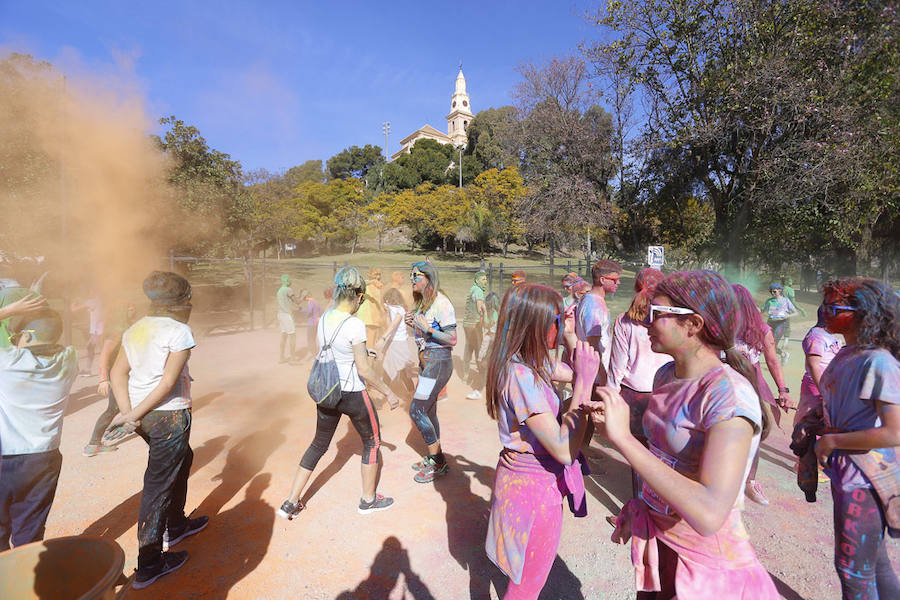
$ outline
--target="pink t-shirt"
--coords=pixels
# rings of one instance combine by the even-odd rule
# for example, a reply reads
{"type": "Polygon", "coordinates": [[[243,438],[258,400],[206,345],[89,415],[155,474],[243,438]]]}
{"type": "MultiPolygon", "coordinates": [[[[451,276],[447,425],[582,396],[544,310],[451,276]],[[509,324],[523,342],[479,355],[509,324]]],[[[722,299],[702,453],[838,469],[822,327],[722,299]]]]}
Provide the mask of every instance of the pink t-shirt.
{"type": "Polygon", "coordinates": [[[510,362],[507,366],[507,378],[500,405],[501,413],[497,420],[500,440],[503,446],[510,450],[535,454],[549,454],[524,422],[531,416],[542,413],[549,413],[558,419],[560,402],[555,389],[536,376],[531,368],[519,362],[510,362]]]}
{"type": "MultiPolygon", "coordinates": [[[[803,340],[802,347],[806,356],[815,355],[820,356],[821,371],[822,373],[841,349],[842,343],[838,338],[823,328],[817,326],[810,329],[803,340]]],[[[820,396],[820,391],[813,381],[807,367],[801,383],[801,394],[808,394],[814,396],[820,396]]]]}
{"type": "Polygon", "coordinates": [[[671,356],[654,352],[652,350],[647,328],[642,324],[633,320],[623,313],[617,317],[613,331],[609,368],[609,376],[608,385],[618,390],[623,385],[639,392],[652,392],[655,374],[660,367],[672,360],[671,356]]]}
{"type": "MultiPolygon", "coordinates": [[[[680,473],[694,480],[698,480],[702,456],[706,440],[706,433],[714,424],[743,416],[752,423],[755,431],[744,467],[745,480],[760,441],[762,416],[758,397],[751,383],[731,367],[724,364],[697,378],[683,379],[675,377],[675,366],[673,361],[661,367],[656,373],[652,397],[643,418],[643,425],[650,449],[659,459],[680,473]]],[[[650,508],[664,514],[671,514],[671,509],[645,482],[640,496],[650,508]]],[[[734,508],[743,508],[743,482],[734,502],[734,508]]]]}

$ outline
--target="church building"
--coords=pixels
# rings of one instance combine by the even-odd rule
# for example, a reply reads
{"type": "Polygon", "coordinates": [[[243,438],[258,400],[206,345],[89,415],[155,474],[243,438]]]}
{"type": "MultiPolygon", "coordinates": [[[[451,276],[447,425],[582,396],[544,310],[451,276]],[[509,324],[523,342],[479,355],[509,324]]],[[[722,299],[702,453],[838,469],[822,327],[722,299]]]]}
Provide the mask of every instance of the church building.
{"type": "Polygon", "coordinates": [[[450,113],[446,116],[447,122],[447,130],[446,134],[427,124],[421,127],[400,141],[401,149],[391,156],[392,160],[397,159],[401,154],[410,152],[415,142],[421,139],[432,139],[442,144],[451,144],[455,147],[467,144],[467,128],[474,116],[470,105],[469,96],[466,90],[466,82],[461,67],[455,82],[455,90],[451,99],[450,113]]]}

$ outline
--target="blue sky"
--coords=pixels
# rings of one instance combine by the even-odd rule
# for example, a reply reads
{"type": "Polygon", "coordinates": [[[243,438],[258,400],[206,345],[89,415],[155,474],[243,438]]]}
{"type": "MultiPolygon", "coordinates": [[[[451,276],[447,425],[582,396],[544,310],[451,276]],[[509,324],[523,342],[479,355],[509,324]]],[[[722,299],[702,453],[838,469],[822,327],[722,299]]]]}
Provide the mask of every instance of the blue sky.
{"type": "Polygon", "coordinates": [[[211,146],[241,161],[247,170],[262,167],[276,171],[316,158],[326,159],[349,145],[384,144],[380,123],[391,121],[391,151],[397,151],[399,140],[426,122],[444,131],[458,65],[461,59],[474,111],[511,103],[510,92],[518,78],[515,68],[522,61],[541,59],[574,50],[580,42],[598,35],[582,16],[597,3],[584,0],[448,2],[286,2],[182,1],[132,2],[0,0],[0,50],[29,53],[67,70],[122,74],[142,91],[152,118],[172,114],[198,127],[211,146]]]}

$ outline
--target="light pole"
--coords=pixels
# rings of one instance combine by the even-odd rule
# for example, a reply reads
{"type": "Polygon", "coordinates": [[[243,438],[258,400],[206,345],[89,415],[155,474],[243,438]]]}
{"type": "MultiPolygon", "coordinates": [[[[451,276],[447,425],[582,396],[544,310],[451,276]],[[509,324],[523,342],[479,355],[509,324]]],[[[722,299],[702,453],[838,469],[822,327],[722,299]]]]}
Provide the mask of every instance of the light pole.
{"type": "Polygon", "coordinates": [[[464,146],[462,144],[458,147],[459,153],[459,187],[462,188],[463,186],[462,162],[462,154],[464,146]]]}
{"type": "Polygon", "coordinates": [[[389,162],[390,158],[389,147],[390,121],[382,122],[382,130],[385,137],[385,162],[389,162]]]}

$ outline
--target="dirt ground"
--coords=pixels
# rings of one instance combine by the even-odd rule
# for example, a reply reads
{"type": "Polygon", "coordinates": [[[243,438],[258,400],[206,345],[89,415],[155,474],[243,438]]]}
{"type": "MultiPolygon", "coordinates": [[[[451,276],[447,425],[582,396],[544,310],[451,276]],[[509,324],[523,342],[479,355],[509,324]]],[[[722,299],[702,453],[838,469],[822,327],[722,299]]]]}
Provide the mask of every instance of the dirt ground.
{"type": "MultiPolygon", "coordinates": [[[[464,399],[470,389],[454,375],[446,399],[439,403],[443,446],[451,467],[450,474],[431,485],[415,484],[410,466],[425,450],[407,415],[408,403],[394,412],[378,402],[384,441],[380,492],[396,498],[392,510],[358,516],[360,441],[346,420],[340,425],[331,448],[319,464],[304,498],[308,508],[293,522],[277,519],[274,512],[287,495],[296,465],[314,433],[315,410],[304,389],[310,360],[297,365],[277,364],[278,332],[271,329],[200,337],[192,358],[194,417],[191,442],[195,453],[186,510],[211,517],[209,528],[177,546],[191,553],[186,566],[143,591],[128,591],[127,598],[460,599],[502,598],[507,580],[485,557],[484,544],[494,467],[500,447],[495,424],[486,415],[483,402],[464,399]]],[[[115,539],[126,552],[126,573],[130,574],[137,560],[136,524],[147,450],[140,438],[128,439],[116,452],[87,459],[80,453],[106,401],[94,393],[97,378],[79,378],[68,407],[61,448],[64,458],[57,496],[48,520],[47,537],[90,533],[115,539]]],[[[786,599],[839,599],[840,589],[832,564],[831,500],[825,484],[815,504],[807,504],[796,486],[786,432],[777,431],[763,444],[759,477],[772,503],[766,508],[749,502],[744,517],[761,560],[786,599]]],[[[566,513],[559,553],[541,599],[613,599],[634,597],[629,548],[609,542],[611,528],[604,518],[626,501],[630,486],[628,470],[616,453],[594,440],[590,448],[589,515],[579,520],[566,513]]],[[[793,341],[789,385],[799,390],[800,344],[793,341]]],[[[890,541],[893,564],[900,568],[900,545],[890,541]]]]}

